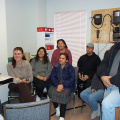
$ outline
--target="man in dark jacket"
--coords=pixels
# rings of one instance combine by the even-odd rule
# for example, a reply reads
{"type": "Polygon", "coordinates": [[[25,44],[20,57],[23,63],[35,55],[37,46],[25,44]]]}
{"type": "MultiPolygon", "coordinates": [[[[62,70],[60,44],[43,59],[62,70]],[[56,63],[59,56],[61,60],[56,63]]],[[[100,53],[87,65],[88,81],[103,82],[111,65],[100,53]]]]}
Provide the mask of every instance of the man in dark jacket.
{"type": "Polygon", "coordinates": [[[117,43],[113,46],[112,47],[106,54],[105,57],[101,63],[97,70],[97,73],[100,77],[104,84],[107,88],[105,92],[104,97],[102,104],[102,112],[103,112],[102,116],[102,120],[114,120],[115,118],[115,107],[116,107],[120,106],[120,42],[117,43]]]}
{"type": "Polygon", "coordinates": [[[77,65],[79,69],[78,72],[78,80],[77,84],[78,92],[78,98],[79,96],[81,91],[91,86],[91,81],[95,73],[96,73],[97,67],[100,63],[101,61],[98,55],[97,55],[93,52],[94,48],[94,47],[93,43],[88,43],[86,47],[86,49],[87,53],[79,58],[77,65]],[[81,85],[82,83],[82,87],[80,87],[81,85]]]}

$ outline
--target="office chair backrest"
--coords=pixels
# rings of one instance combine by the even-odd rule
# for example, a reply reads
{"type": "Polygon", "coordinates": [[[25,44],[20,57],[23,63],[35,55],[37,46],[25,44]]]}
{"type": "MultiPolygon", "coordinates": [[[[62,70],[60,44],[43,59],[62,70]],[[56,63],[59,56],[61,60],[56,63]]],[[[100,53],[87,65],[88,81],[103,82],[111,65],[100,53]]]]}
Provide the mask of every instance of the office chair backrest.
{"type": "Polygon", "coordinates": [[[14,104],[7,104],[3,106],[4,108],[4,112],[5,120],[50,120],[50,116],[51,116],[50,111],[51,101],[49,99],[45,99],[47,100],[44,100],[37,102],[24,103],[14,104]]]}
{"type": "Polygon", "coordinates": [[[27,61],[31,60],[30,59],[30,52],[25,52],[24,54],[27,61]]]}

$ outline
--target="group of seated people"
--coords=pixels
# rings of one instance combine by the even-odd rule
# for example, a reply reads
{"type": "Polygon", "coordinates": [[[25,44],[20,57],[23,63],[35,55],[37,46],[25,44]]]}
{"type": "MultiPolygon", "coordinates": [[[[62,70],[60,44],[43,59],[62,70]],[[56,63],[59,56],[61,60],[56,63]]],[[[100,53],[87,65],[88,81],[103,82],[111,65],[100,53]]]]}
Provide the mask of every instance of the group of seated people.
{"type": "MultiPolygon", "coordinates": [[[[67,46],[67,45],[63,39],[59,39],[57,42],[57,49],[53,53],[52,57],[51,62],[49,61],[45,47],[40,47],[37,52],[36,56],[30,62],[26,61],[22,47],[16,47],[13,51],[13,59],[8,63],[7,68],[8,74],[13,77],[13,82],[8,86],[11,91],[19,92],[20,102],[21,103],[37,101],[40,101],[44,95],[43,90],[46,86],[48,97],[52,100],[53,104],[56,109],[56,116],[60,116],[59,120],[64,120],[66,111],[67,103],[73,99],[75,90],[75,71],[72,65],[72,56],[70,51],[67,46]],[[32,80],[36,90],[37,96],[32,96],[30,90],[32,80]]],[[[102,62],[101,61],[98,55],[93,52],[95,46],[91,43],[88,43],[86,47],[86,54],[80,57],[77,64],[78,70],[78,77],[77,84],[78,92],[78,96],[89,105],[92,110],[91,119],[93,119],[97,116],[100,116],[100,108],[98,100],[103,99],[102,106],[102,110],[103,114],[102,116],[102,120],[114,120],[115,116],[115,107],[119,106],[120,104],[119,90],[120,86],[119,77],[120,75],[119,70],[119,61],[120,63],[119,53],[120,43],[118,43],[111,48],[106,54],[102,62]],[[104,90],[106,87],[105,94],[104,94],[104,90]],[[103,98],[104,95],[104,99],[103,98]]]]}

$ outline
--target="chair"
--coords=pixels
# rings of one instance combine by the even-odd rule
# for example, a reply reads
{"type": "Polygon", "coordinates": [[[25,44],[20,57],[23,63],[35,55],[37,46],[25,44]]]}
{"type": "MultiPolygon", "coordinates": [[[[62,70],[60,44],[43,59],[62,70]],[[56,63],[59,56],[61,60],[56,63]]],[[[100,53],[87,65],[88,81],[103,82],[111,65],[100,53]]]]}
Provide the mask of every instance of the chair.
{"type": "MultiPolygon", "coordinates": [[[[74,94],[78,97],[78,94],[77,96],[78,92],[77,85],[78,73],[78,67],[74,67],[75,71],[75,93],[74,94]]],[[[82,110],[85,105],[84,106],[84,102],[81,98],[82,102],[82,105],[80,106],[75,107],[75,95],[74,97],[73,101],[74,111],[75,114],[75,108],[77,108],[81,107],[81,112],[82,114],[82,110]]],[[[83,87],[82,85],[81,87],[83,87]]],[[[77,99],[78,102],[78,98],[77,99]]]]}
{"type": "Polygon", "coordinates": [[[51,118],[51,103],[50,99],[45,99],[47,100],[42,100],[38,102],[21,103],[17,104],[7,104],[3,106],[5,120],[50,120],[51,118]]]}
{"type": "MultiPolygon", "coordinates": [[[[10,99],[11,100],[15,98],[19,98],[19,93],[18,92],[10,91],[9,89],[8,96],[8,103],[10,103],[10,99]]],[[[33,87],[33,83],[31,81],[31,93],[34,97],[35,93],[35,89],[33,87]]]]}
{"type": "MultiPolygon", "coordinates": [[[[78,68],[76,67],[74,67],[75,71],[75,89],[73,101],[73,108],[69,108],[65,110],[69,110],[74,109],[74,115],[75,113],[75,109],[81,107],[81,111],[82,113],[82,108],[85,106],[83,101],[82,100],[82,105],[80,106],[75,107],[76,95],[78,97],[78,96],[77,93],[78,95],[77,84],[78,72],[78,68]]],[[[78,100],[78,99],[77,97],[77,102],[78,100]]]]}
{"type": "Polygon", "coordinates": [[[100,105],[100,117],[101,119],[99,120],[102,120],[102,100],[104,99],[101,99],[97,101],[100,105]]]}
{"type": "Polygon", "coordinates": [[[24,54],[27,61],[31,60],[30,59],[30,52],[25,52],[24,54]]]}
{"type": "Polygon", "coordinates": [[[15,98],[19,98],[19,93],[18,92],[10,91],[9,89],[8,96],[8,102],[9,104],[11,100],[15,98]]]}
{"type": "MultiPolygon", "coordinates": [[[[78,92],[77,91],[77,80],[78,72],[78,68],[76,67],[74,67],[75,71],[75,90],[73,102],[74,110],[74,115],[75,113],[75,94],[76,96],[78,92]]],[[[78,100],[78,99],[77,98],[77,100],[78,100]]]]}

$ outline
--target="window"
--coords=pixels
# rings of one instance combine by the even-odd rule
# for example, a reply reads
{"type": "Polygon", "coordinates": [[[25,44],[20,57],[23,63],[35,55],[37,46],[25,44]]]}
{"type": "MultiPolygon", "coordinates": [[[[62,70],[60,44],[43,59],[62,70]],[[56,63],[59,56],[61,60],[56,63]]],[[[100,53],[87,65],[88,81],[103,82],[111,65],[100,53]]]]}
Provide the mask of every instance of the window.
{"type": "Polygon", "coordinates": [[[77,62],[80,56],[84,54],[85,54],[86,48],[86,11],[72,11],[74,12],[69,12],[55,13],[54,17],[55,25],[54,24],[55,31],[55,46],[57,46],[57,42],[56,41],[59,39],[64,39],[66,42],[69,50],[71,51],[72,55],[72,64],[75,68],[77,66],[77,62]]]}

